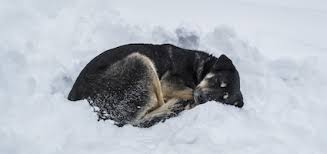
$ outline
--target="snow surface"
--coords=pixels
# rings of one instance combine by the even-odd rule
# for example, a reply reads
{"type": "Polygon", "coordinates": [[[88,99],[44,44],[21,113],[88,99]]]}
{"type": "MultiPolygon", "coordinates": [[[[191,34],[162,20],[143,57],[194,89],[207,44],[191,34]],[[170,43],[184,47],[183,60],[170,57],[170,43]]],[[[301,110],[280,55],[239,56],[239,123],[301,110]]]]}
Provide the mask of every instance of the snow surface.
{"type": "Polygon", "coordinates": [[[32,1],[22,0],[0,0],[0,7],[0,94],[0,154],[45,154],[56,153],[61,154],[138,153],[142,154],[151,153],[195,153],[222,153],[226,154],[283,153],[319,154],[327,153],[327,104],[326,100],[327,82],[327,73],[326,69],[327,47],[326,41],[327,31],[327,3],[323,0],[279,0],[275,1],[269,0],[262,1],[256,0],[204,1],[170,0],[157,2],[142,0],[133,3],[126,1],[104,1],[62,0],[52,1],[36,0],[32,1]],[[103,51],[120,45],[133,42],[164,43],[172,43],[188,48],[204,50],[218,56],[223,53],[231,57],[240,72],[241,86],[246,105],[241,109],[212,102],[207,103],[185,112],[180,116],[166,121],[148,129],[142,129],[129,126],[118,128],[109,121],[97,122],[97,117],[86,101],[72,102],[65,99],[76,77],[88,61],[103,51]]]}

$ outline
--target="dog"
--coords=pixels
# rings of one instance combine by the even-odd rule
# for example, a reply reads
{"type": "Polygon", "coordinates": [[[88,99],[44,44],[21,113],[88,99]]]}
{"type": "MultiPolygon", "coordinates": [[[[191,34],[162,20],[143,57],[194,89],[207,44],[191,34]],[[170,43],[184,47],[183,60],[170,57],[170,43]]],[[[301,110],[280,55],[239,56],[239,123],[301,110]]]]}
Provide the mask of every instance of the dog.
{"type": "Polygon", "coordinates": [[[240,81],[239,74],[232,62],[227,56],[222,55],[218,58],[202,51],[184,49],[170,44],[155,45],[153,44],[126,44],[103,52],[88,63],[78,76],[68,96],[69,101],[74,101],[86,99],[96,112],[100,120],[112,119],[118,127],[126,124],[130,124],[137,127],[150,127],[159,122],[178,115],[182,111],[189,109],[209,101],[214,101],[235,106],[240,108],[244,106],[243,97],[240,88],[240,81]]]}

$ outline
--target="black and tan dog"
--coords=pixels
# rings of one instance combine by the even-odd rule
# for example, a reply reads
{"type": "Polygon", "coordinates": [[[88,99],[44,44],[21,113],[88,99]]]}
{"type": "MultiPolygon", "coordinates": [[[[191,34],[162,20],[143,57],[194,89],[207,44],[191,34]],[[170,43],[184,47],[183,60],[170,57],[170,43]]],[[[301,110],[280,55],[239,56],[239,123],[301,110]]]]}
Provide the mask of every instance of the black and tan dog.
{"type": "Polygon", "coordinates": [[[183,49],[169,44],[158,45],[146,44],[128,44],[104,52],[96,57],[90,62],[86,66],[80,73],[69,94],[68,99],[72,101],[87,99],[89,103],[93,106],[98,114],[99,118],[104,120],[109,119],[114,120],[117,125],[122,126],[126,124],[130,124],[140,127],[149,127],[158,122],[177,115],[180,112],[211,100],[240,107],[243,107],[243,100],[240,88],[240,81],[238,72],[230,59],[223,55],[218,58],[201,51],[183,49]]]}

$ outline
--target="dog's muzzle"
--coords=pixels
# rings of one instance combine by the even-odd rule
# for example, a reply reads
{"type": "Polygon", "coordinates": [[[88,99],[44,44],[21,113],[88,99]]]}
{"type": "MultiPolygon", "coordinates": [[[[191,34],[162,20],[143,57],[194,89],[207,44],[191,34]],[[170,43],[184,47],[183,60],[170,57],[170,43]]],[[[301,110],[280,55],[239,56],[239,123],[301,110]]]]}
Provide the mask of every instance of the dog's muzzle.
{"type": "Polygon", "coordinates": [[[211,97],[200,89],[201,88],[198,88],[194,91],[193,96],[194,94],[194,99],[197,104],[201,104],[205,103],[209,101],[216,101],[221,103],[235,106],[241,108],[244,106],[244,102],[243,101],[242,96],[236,95],[230,97],[230,99],[222,99],[216,98],[216,99],[211,97]]]}

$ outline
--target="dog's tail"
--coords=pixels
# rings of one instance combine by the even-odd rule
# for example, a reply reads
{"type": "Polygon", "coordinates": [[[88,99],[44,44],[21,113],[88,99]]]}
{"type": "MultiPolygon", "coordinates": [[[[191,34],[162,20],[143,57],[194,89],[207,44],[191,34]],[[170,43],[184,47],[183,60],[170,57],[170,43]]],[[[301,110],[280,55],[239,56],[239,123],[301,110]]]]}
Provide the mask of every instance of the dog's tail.
{"type": "Polygon", "coordinates": [[[72,101],[76,101],[84,99],[86,99],[87,96],[89,96],[89,92],[91,91],[89,83],[91,82],[87,80],[86,80],[84,76],[79,75],[74,84],[71,90],[68,95],[68,100],[72,101]]]}
{"type": "Polygon", "coordinates": [[[73,101],[77,101],[82,99],[84,98],[80,97],[82,95],[79,95],[79,90],[77,89],[80,89],[76,87],[76,84],[74,84],[74,85],[70,92],[69,91],[68,100],[73,101]]]}
{"type": "Polygon", "coordinates": [[[81,100],[81,98],[79,98],[76,92],[76,90],[74,90],[74,88],[69,92],[68,99],[68,100],[73,101],[81,100]]]}

